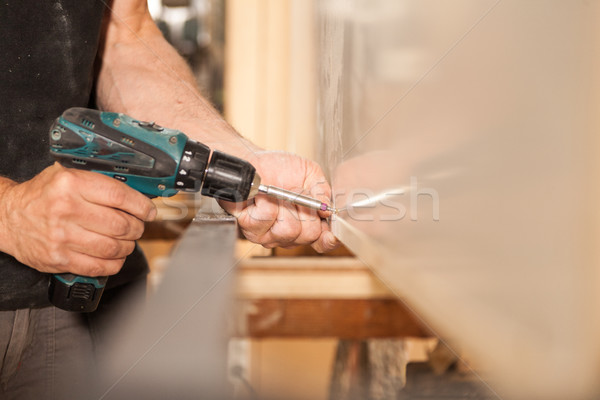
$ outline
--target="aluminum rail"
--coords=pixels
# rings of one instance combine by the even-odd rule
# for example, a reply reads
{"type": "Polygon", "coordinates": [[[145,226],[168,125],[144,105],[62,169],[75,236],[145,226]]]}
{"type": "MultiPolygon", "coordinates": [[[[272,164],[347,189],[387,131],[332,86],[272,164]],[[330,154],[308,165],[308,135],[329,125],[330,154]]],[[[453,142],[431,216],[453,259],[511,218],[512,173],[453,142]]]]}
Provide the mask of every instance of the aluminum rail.
{"type": "Polygon", "coordinates": [[[226,381],[227,344],[226,323],[233,291],[234,249],[237,236],[237,226],[235,218],[223,213],[198,213],[181,238],[172,255],[164,278],[155,294],[149,298],[143,311],[123,322],[123,333],[107,367],[102,399],[140,398],[149,399],[175,398],[180,399],[223,399],[230,398],[226,381]]]}

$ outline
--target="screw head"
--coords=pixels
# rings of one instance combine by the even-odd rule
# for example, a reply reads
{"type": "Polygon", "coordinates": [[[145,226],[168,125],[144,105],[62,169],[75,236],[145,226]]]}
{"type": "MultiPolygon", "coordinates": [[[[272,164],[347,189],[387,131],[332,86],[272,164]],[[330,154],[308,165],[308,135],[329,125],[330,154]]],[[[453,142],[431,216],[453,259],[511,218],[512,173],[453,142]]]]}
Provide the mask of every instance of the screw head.
{"type": "Polygon", "coordinates": [[[117,118],[113,120],[113,125],[118,127],[119,125],[120,127],[121,122],[119,118],[117,118]]]}
{"type": "Polygon", "coordinates": [[[61,136],[61,132],[57,129],[54,129],[51,134],[52,139],[55,140],[60,140],[62,135],[61,136]]]}
{"type": "Polygon", "coordinates": [[[176,136],[172,136],[169,138],[169,142],[172,144],[176,144],[177,142],[177,138],[176,136]]]}
{"type": "Polygon", "coordinates": [[[163,184],[160,184],[157,186],[160,191],[164,191],[166,188],[167,187],[163,184]]]}

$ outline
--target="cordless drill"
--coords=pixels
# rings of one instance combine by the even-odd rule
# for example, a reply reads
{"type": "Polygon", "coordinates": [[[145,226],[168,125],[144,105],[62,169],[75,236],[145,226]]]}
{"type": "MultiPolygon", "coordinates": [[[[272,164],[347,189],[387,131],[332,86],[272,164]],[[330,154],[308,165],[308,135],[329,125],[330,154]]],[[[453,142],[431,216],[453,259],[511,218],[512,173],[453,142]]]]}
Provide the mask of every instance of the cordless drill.
{"type": "MultiPolygon", "coordinates": [[[[216,150],[212,152],[206,145],[190,139],[180,131],[164,128],[152,122],[140,121],[123,114],[83,108],[69,108],[53,124],[50,130],[50,152],[62,166],[98,172],[118,180],[151,197],[169,197],[180,191],[200,191],[202,195],[233,202],[245,201],[260,193],[324,212],[337,212],[334,208],[319,200],[280,188],[263,184],[255,169],[249,162],[216,150]]],[[[90,312],[96,310],[107,281],[107,277],[88,277],[65,273],[53,275],[50,280],[49,299],[55,306],[70,311],[90,312]]]]}
{"type": "MultiPolygon", "coordinates": [[[[206,145],[190,139],[182,132],[161,127],[151,122],[140,121],[125,115],[82,108],[70,108],[55,121],[50,130],[50,151],[57,161],[64,166],[98,172],[114,178],[151,197],[161,196],[165,197],[174,195],[179,191],[201,191],[202,195],[234,202],[244,201],[258,193],[260,179],[249,162],[218,151],[211,151],[206,145]]],[[[65,310],[88,312],[96,310],[108,277],[87,277],[66,273],[53,275],[50,280],[49,299],[56,306],[65,310]]]]}
{"type": "MultiPolygon", "coordinates": [[[[324,212],[337,212],[334,208],[319,200],[280,188],[261,184],[261,180],[255,169],[249,162],[216,150],[212,152],[206,145],[190,139],[180,131],[164,128],[152,122],[140,121],[123,114],[83,108],[69,108],[55,121],[50,130],[50,152],[62,166],[98,172],[118,180],[151,197],[169,197],[180,191],[200,191],[202,195],[232,202],[245,201],[260,193],[324,212]]],[[[108,277],[88,277],[64,273],[53,275],[50,280],[49,299],[57,307],[71,311],[90,312],[96,310],[108,277]]]]}

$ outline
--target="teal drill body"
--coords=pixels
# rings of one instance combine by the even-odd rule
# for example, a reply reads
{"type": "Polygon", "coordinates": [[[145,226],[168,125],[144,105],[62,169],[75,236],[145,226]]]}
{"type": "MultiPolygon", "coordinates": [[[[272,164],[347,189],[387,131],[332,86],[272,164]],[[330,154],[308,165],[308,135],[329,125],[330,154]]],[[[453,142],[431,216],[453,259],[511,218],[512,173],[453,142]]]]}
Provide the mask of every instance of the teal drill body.
{"type": "Polygon", "coordinates": [[[188,139],[186,135],[179,131],[160,127],[152,123],[140,122],[124,114],[108,112],[97,113],[105,127],[110,127],[123,135],[120,141],[111,140],[94,131],[97,127],[96,123],[82,118],[79,123],[66,119],[64,115],[58,118],[51,132],[51,151],[56,158],[64,158],[70,156],[73,166],[82,169],[87,169],[107,175],[126,182],[129,186],[147,195],[159,197],[167,197],[176,194],[176,177],[179,165],[182,159],[184,147],[188,139]],[[134,174],[130,173],[133,164],[141,169],[150,171],[156,167],[156,160],[147,154],[139,152],[134,146],[139,141],[155,148],[171,159],[174,166],[171,170],[164,170],[157,176],[134,174]],[[86,142],[75,148],[66,148],[56,145],[59,140],[52,140],[55,136],[61,138],[65,129],[69,129],[86,142]],[[100,162],[104,162],[113,166],[112,170],[84,167],[89,163],[91,158],[100,162]]]}

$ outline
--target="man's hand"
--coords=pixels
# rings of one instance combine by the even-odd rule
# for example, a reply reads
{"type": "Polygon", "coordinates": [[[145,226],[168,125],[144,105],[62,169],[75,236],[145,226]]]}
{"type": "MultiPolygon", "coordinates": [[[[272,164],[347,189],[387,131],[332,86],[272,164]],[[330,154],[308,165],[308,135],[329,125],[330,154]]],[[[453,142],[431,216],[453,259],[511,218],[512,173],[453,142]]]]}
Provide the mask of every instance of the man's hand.
{"type": "Polygon", "coordinates": [[[145,221],[152,220],[156,214],[155,206],[147,197],[122,183],[101,174],[65,168],[57,164],[47,168],[31,180],[8,187],[0,200],[0,226],[3,238],[2,251],[9,253],[21,262],[42,272],[57,273],[69,272],[86,276],[98,276],[113,275],[121,269],[126,256],[133,251],[136,240],[142,235],[145,221]]]}
{"type": "MultiPolygon", "coordinates": [[[[240,203],[221,203],[224,208],[236,217],[244,235],[250,240],[269,248],[278,247],[291,247],[304,244],[310,244],[316,250],[320,252],[326,252],[338,247],[339,243],[332,233],[325,218],[329,216],[330,212],[317,211],[272,198],[260,194],[255,197],[254,202],[240,203]]],[[[261,178],[263,184],[276,186],[317,198],[327,203],[331,203],[331,190],[320,167],[315,163],[295,155],[283,152],[261,152],[251,161],[261,178]]]]}

